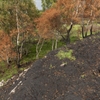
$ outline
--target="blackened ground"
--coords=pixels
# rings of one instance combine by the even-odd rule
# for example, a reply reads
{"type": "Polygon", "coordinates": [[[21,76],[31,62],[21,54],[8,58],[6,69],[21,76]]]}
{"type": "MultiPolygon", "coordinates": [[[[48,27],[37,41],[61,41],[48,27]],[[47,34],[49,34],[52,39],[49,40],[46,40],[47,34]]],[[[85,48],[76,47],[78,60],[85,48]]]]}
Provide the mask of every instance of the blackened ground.
{"type": "Polygon", "coordinates": [[[73,56],[75,56],[76,60],[73,61],[66,58],[66,59],[61,60],[55,55],[57,54],[59,50],[66,50],[66,46],[63,47],[49,53],[48,53],[46,57],[42,59],[36,61],[33,65],[24,76],[23,76],[17,81],[16,79],[15,84],[8,84],[2,88],[0,90],[0,100],[100,100],[100,33],[84,39],[73,44],[67,45],[67,48],[73,50],[73,56]],[[15,89],[15,94],[14,92],[15,89]]]}

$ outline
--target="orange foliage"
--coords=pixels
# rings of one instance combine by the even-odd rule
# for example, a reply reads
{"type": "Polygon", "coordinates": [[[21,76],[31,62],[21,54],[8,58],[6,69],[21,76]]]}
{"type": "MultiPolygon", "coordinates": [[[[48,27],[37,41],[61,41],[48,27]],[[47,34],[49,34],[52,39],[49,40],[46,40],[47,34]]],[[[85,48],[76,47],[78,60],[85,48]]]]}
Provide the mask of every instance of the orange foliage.
{"type": "Polygon", "coordinates": [[[59,27],[60,15],[60,11],[54,8],[52,8],[50,9],[45,11],[40,18],[36,19],[35,22],[37,23],[38,35],[41,37],[46,38],[50,38],[54,37],[54,30],[55,30],[59,27]]]}
{"type": "Polygon", "coordinates": [[[81,18],[82,16],[86,19],[88,19],[92,21],[96,19],[100,16],[100,9],[99,11],[100,7],[100,0],[81,0],[80,3],[80,9],[79,14],[81,18]]]}
{"type": "Polygon", "coordinates": [[[66,23],[74,22],[73,18],[74,19],[77,18],[77,12],[76,14],[77,8],[77,7],[79,4],[78,0],[58,0],[57,4],[57,8],[61,11],[62,16],[64,19],[64,21],[68,22],[66,23]]]}
{"type": "Polygon", "coordinates": [[[10,58],[14,58],[16,54],[15,53],[13,50],[13,46],[10,36],[7,34],[3,32],[5,31],[0,30],[0,60],[2,60],[6,61],[10,58]]]}
{"type": "Polygon", "coordinates": [[[59,31],[59,29],[62,33],[62,28],[66,23],[66,29],[68,24],[69,26],[72,22],[74,24],[78,24],[82,23],[82,18],[87,18],[84,20],[88,20],[92,21],[100,16],[100,0],[57,0],[56,5],[51,8],[50,9],[45,11],[46,12],[43,12],[42,16],[35,21],[37,24],[37,28],[39,36],[43,37],[44,38],[51,38],[55,36],[55,31],[59,31]]]}
{"type": "Polygon", "coordinates": [[[57,31],[61,31],[63,25],[66,24],[68,25],[71,24],[72,21],[74,23],[78,21],[78,18],[75,7],[78,5],[78,0],[58,0],[54,7],[50,8],[51,9],[44,11],[46,12],[43,12],[42,16],[35,21],[37,24],[37,28],[39,36],[43,38],[53,38],[55,35],[57,31]]]}

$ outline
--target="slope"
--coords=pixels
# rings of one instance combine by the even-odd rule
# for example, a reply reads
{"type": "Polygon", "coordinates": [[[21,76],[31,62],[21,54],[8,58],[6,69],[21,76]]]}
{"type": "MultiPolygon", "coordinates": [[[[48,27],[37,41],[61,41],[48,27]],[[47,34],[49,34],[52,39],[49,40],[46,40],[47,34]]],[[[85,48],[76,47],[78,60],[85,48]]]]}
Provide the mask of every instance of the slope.
{"type": "Polygon", "coordinates": [[[49,52],[45,57],[36,61],[28,71],[17,80],[11,83],[6,85],[2,88],[0,90],[0,100],[100,100],[100,44],[100,33],[97,34],[92,36],[84,39],[73,44],[68,45],[58,49],[54,51],[49,52]],[[71,53],[69,52],[70,50],[71,52],[71,53]]]}

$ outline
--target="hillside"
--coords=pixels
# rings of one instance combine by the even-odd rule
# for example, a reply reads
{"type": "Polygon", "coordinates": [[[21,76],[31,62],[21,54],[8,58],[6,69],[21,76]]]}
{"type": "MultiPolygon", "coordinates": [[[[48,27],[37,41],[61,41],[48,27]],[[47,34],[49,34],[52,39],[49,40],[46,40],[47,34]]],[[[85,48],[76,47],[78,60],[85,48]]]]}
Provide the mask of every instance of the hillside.
{"type": "Polygon", "coordinates": [[[16,80],[11,81],[11,82],[0,89],[0,100],[100,100],[100,33],[97,34],[92,36],[84,39],[73,44],[68,45],[58,49],[54,51],[49,52],[45,57],[36,61],[27,72],[18,79],[16,80]]]}

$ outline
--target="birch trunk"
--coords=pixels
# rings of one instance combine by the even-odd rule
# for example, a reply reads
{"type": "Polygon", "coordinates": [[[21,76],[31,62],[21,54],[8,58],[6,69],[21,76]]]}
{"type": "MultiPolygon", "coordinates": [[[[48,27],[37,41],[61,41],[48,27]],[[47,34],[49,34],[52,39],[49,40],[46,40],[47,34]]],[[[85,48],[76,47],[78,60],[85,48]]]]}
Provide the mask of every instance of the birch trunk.
{"type": "Polygon", "coordinates": [[[40,58],[39,57],[39,55],[43,46],[44,42],[44,38],[42,41],[42,38],[40,38],[36,46],[36,59],[40,58]],[[41,42],[42,42],[42,43],[41,44],[41,42]]]}
{"type": "Polygon", "coordinates": [[[55,49],[57,49],[58,45],[58,40],[56,38],[55,43],[55,49]]]}
{"type": "Polygon", "coordinates": [[[17,58],[16,56],[17,61],[16,64],[17,62],[17,67],[21,66],[20,65],[20,53],[19,49],[20,41],[19,39],[20,35],[19,23],[18,14],[18,8],[16,4],[16,18],[17,30],[17,37],[16,41],[17,51],[17,58]]]}
{"type": "Polygon", "coordinates": [[[52,50],[54,50],[54,40],[52,40],[52,50]]]}

